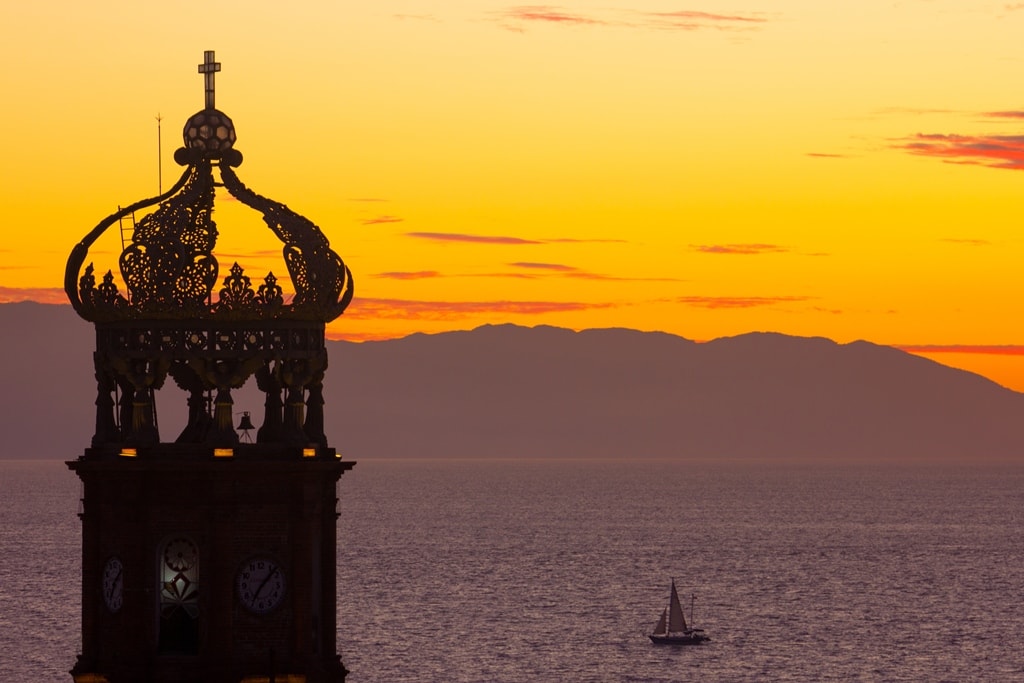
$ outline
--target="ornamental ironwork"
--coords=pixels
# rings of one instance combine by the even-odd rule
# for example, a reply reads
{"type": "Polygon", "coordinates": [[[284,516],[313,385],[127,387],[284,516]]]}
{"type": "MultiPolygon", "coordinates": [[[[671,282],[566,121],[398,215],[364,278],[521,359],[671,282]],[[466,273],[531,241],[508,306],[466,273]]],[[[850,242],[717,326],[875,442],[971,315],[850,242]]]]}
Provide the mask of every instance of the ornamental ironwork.
{"type": "Polygon", "coordinates": [[[198,72],[204,75],[205,108],[188,119],[183,130],[183,146],[174,153],[175,162],[186,168],[168,192],[132,204],[106,217],[71,250],[65,273],[65,291],[77,314],[97,326],[95,368],[98,391],[94,450],[107,452],[129,446],[161,446],[153,397],[169,377],[188,394],[189,421],[176,443],[230,446],[239,443],[232,421],[232,392],[253,377],[266,396],[264,424],[258,431],[257,445],[281,443],[327,448],[323,433],[322,380],[327,366],[324,326],[343,313],[353,298],[352,273],[314,222],[245,186],[234,170],[243,162],[232,119],[215,108],[214,75],[221,67],[208,50],[198,72]],[[260,214],[265,225],[281,244],[281,255],[292,291],[286,292],[272,271],[253,279],[236,260],[224,275],[215,252],[218,235],[213,209],[220,186],[236,201],[260,214]],[[144,211],[116,263],[123,289],[119,288],[112,268],[99,281],[88,251],[109,228],[144,211]]]}

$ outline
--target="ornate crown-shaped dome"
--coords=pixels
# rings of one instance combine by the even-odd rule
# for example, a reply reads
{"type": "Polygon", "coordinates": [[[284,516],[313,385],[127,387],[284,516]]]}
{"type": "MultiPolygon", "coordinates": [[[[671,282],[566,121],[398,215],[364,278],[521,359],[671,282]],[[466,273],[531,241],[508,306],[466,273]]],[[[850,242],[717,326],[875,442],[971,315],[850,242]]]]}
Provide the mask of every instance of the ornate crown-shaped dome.
{"type": "Polygon", "coordinates": [[[83,318],[95,322],[129,319],[230,317],[236,319],[289,318],[329,322],[343,313],[353,294],[351,274],[317,226],[280,203],[258,195],[243,185],[228,162],[241,155],[229,146],[207,150],[200,145],[179,151],[178,157],[189,157],[188,167],[176,185],[166,194],[128,206],[106,219],[73,249],[66,271],[65,288],[73,307],[83,318]],[[260,212],[266,224],[282,244],[282,255],[295,291],[289,302],[273,274],[269,272],[257,290],[250,289],[250,278],[234,267],[214,299],[213,294],[221,270],[214,251],[218,233],[212,217],[214,207],[215,168],[219,171],[220,183],[240,202],[260,212]],[[89,247],[105,230],[132,213],[158,203],[156,210],[137,221],[131,241],[120,254],[119,268],[128,292],[119,292],[110,271],[97,287],[92,263],[82,269],[89,247]]]}
{"type": "Polygon", "coordinates": [[[96,324],[97,432],[93,439],[94,448],[117,450],[119,444],[159,444],[154,395],[169,375],[189,396],[189,424],[176,443],[236,445],[239,439],[232,425],[231,392],[253,376],[268,398],[257,444],[317,445],[325,449],[321,388],[326,365],[325,324],[342,314],[353,297],[352,274],[316,225],[288,208],[245,187],[234,170],[242,161],[232,120],[214,107],[213,75],[219,68],[210,50],[198,70],[206,76],[206,107],[188,119],[183,131],[184,145],[173,156],[186,169],[169,192],[136,202],[101,221],[70,253],[65,274],[65,290],[78,315],[96,324]],[[286,292],[271,271],[255,287],[237,262],[224,275],[214,251],[219,233],[213,218],[216,190],[221,186],[238,202],[257,211],[279,242],[293,292],[286,292]],[[117,262],[125,291],[120,291],[112,269],[98,283],[92,263],[85,265],[90,248],[109,227],[152,207],[137,223],[117,262]]]}
{"type": "Polygon", "coordinates": [[[315,224],[281,204],[251,191],[239,179],[234,169],[242,162],[242,154],[234,148],[236,134],[231,118],[213,107],[212,68],[207,74],[207,108],[190,117],[183,130],[184,146],[175,152],[175,160],[186,168],[179,180],[167,193],[135,203],[107,217],[74,248],[67,265],[64,287],[76,311],[87,320],[98,322],[126,319],[207,318],[224,317],[236,319],[290,318],[328,322],[342,314],[353,294],[351,273],[315,224]],[[239,202],[261,213],[265,223],[282,244],[282,254],[295,293],[288,298],[271,272],[255,290],[250,287],[250,280],[236,264],[218,292],[214,292],[221,270],[214,252],[218,233],[212,217],[217,185],[221,185],[239,202]],[[152,206],[158,207],[136,223],[131,242],[120,255],[119,267],[127,292],[120,293],[109,270],[98,287],[92,263],[82,270],[89,248],[104,231],[125,218],[152,206]]]}

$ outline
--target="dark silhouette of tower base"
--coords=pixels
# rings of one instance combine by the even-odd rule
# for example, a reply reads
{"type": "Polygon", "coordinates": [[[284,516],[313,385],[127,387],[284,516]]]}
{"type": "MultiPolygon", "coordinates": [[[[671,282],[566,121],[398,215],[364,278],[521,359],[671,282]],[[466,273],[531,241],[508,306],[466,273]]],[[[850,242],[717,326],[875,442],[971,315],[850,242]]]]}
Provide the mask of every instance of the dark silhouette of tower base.
{"type": "Polygon", "coordinates": [[[133,457],[90,452],[70,465],[84,483],[82,653],[73,672],[78,680],[103,680],[82,675],[102,672],[108,681],[227,682],[269,680],[344,681],[344,670],[336,653],[336,481],[353,463],[337,460],[330,452],[307,458],[239,451],[231,457],[207,458],[201,453],[168,457],[143,452],[133,457]]]}
{"type": "Polygon", "coordinates": [[[354,466],[329,446],[324,431],[325,324],[341,315],[352,299],[352,275],[315,224],[244,186],[234,171],[242,162],[232,121],[214,107],[213,77],[220,67],[209,51],[200,69],[206,79],[206,107],[187,121],[175,160],[186,169],[169,192],[130,205],[105,219],[71,250],[64,288],[77,313],[95,324],[96,427],[89,449],[68,465],[82,481],[82,647],[71,674],[78,683],[343,683],[347,672],[337,652],[337,485],[342,474],[354,466]],[[255,289],[237,261],[223,277],[214,250],[219,229],[212,217],[218,191],[257,211],[281,244],[281,259],[294,292],[285,292],[271,271],[255,289]],[[98,285],[87,252],[101,234],[124,217],[141,215],[118,261],[120,283],[109,269],[98,285]],[[187,394],[188,424],[174,440],[161,439],[156,398],[169,379],[187,394]],[[245,412],[243,440],[234,429],[232,391],[253,380],[266,397],[255,444],[247,432],[255,427],[245,412]]]}

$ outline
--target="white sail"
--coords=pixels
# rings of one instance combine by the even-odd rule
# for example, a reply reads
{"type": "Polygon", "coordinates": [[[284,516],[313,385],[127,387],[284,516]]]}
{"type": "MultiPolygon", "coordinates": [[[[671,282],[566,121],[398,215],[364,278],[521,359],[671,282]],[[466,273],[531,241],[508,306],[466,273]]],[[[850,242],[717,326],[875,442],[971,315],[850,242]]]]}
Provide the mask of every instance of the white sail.
{"type": "Polygon", "coordinates": [[[683,613],[681,605],[673,579],[671,589],[671,595],[669,612],[668,632],[674,632],[687,631],[688,629],[683,613]]]}

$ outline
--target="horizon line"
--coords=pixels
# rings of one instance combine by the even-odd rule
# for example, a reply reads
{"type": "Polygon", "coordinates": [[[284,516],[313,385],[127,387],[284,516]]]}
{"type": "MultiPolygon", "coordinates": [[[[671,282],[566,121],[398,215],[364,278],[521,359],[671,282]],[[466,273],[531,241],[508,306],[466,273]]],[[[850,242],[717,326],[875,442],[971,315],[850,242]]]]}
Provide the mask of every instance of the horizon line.
{"type": "MultiPolygon", "coordinates": [[[[548,323],[525,324],[510,322],[488,322],[466,327],[432,332],[419,330],[406,333],[348,333],[325,330],[325,336],[328,340],[355,343],[375,342],[404,339],[416,335],[434,335],[458,332],[471,332],[484,327],[505,325],[527,329],[545,327],[580,332],[591,330],[629,330],[645,334],[666,334],[700,344],[752,334],[776,334],[797,338],[822,338],[841,345],[862,341],[903,351],[914,355],[945,354],[1018,356],[1024,356],[1024,344],[972,344],[968,343],[954,344],[890,343],[877,342],[862,338],[843,343],[827,336],[794,334],[775,330],[751,330],[747,332],[702,339],[690,338],[683,335],[665,330],[647,330],[625,326],[589,327],[578,328],[548,323]]],[[[12,301],[0,301],[0,306],[8,305],[29,304],[72,308],[68,301],[50,301],[26,298],[12,301]]]]}

